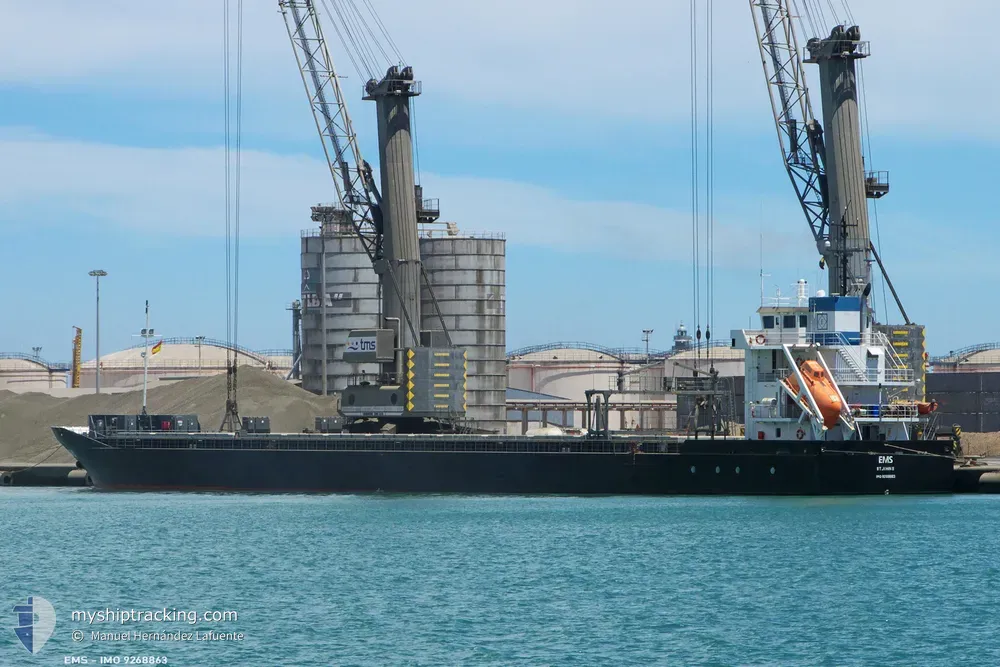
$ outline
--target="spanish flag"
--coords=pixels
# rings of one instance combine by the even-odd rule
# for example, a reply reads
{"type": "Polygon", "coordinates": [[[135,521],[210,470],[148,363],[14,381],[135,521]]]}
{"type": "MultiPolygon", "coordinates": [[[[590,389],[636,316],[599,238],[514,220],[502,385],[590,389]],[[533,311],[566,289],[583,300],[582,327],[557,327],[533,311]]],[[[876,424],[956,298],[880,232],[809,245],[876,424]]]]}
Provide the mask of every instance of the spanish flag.
{"type": "Polygon", "coordinates": [[[161,340],[155,344],[151,349],[151,354],[155,355],[156,354],[161,351],[163,345],[163,341],[161,340]]]}

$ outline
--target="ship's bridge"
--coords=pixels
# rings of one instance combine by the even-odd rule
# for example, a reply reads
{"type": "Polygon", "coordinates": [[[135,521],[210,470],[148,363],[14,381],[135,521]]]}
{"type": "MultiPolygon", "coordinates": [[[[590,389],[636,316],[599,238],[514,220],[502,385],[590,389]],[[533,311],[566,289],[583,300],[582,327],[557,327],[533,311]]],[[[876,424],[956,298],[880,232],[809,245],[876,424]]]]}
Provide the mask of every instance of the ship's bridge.
{"type": "Polygon", "coordinates": [[[861,298],[856,296],[819,296],[806,299],[787,299],[775,298],[758,309],[761,325],[759,329],[732,330],[732,347],[739,349],[793,345],[845,346],[874,344],[870,334],[870,314],[864,309],[861,298]]]}

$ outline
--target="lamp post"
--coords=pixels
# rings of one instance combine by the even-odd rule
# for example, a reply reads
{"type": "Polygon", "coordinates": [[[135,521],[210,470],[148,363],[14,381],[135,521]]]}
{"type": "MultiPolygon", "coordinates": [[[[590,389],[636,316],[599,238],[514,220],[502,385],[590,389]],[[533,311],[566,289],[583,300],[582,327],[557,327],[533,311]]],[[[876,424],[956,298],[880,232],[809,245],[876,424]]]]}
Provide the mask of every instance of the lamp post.
{"type": "Polygon", "coordinates": [[[198,370],[200,375],[202,369],[202,344],[206,337],[203,335],[199,335],[195,337],[197,347],[198,361],[198,370]]]}
{"type": "Polygon", "coordinates": [[[96,290],[96,310],[95,343],[96,348],[95,371],[95,393],[100,393],[100,333],[99,286],[100,278],[108,275],[106,271],[98,269],[90,271],[88,275],[95,278],[96,290]]]}
{"type": "Polygon", "coordinates": [[[149,347],[149,340],[157,335],[154,329],[149,327],[149,305],[148,300],[145,303],[145,328],[142,328],[138,336],[142,337],[144,342],[144,350],[141,354],[144,362],[143,384],[142,407],[142,415],[147,415],[147,393],[148,371],[149,347]]]}
{"type": "Polygon", "coordinates": [[[36,346],[32,347],[33,357],[37,359],[40,358],[40,352],[42,348],[41,346],[36,346]]]}
{"type": "Polygon", "coordinates": [[[647,363],[650,359],[649,352],[649,344],[650,336],[654,330],[652,329],[643,329],[643,340],[645,343],[647,363]]]}

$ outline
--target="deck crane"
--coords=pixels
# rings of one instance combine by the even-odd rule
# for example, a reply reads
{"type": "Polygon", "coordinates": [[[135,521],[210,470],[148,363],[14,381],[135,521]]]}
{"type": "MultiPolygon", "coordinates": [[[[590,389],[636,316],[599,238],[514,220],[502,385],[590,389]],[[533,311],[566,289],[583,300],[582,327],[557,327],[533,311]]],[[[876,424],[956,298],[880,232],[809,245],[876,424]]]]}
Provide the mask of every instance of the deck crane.
{"type": "Polygon", "coordinates": [[[419,211],[414,175],[410,115],[411,98],[420,94],[420,83],[414,80],[412,67],[390,66],[382,80],[371,79],[366,83],[364,99],[377,102],[381,188],[376,186],[371,166],[363,159],[337,72],[326,42],[314,0],[278,0],[342,210],[366,252],[380,281],[382,311],[378,329],[349,332],[343,359],[352,363],[380,363],[381,371],[375,382],[363,377],[343,391],[340,410],[346,418],[379,428],[389,422],[398,432],[450,428],[465,418],[466,361],[464,351],[454,347],[420,261],[417,224],[419,211]],[[442,330],[421,331],[421,279],[430,294],[442,330]]]}
{"type": "Polygon", "coordinates": [[[889,190],[887,172],[866,172],[862,157],[855,68],[855,60],[869,56],[869,44],[861,40],[859,27],[836,26],[827,39],[812,38],[807,41],[808,60],[802,61],[789,0],[749,0],[783,161],[808,222],[822,260],[820,264],[829,270],[829,294],[867,296],[871,289],[870,257],[876,261],[907,324],[911,322],[870,238],[866,200],[882,198],[889,190]],[[824,120],[822,125],[813,114],[803,62],[818,63],[820,70],[824,120]]]}

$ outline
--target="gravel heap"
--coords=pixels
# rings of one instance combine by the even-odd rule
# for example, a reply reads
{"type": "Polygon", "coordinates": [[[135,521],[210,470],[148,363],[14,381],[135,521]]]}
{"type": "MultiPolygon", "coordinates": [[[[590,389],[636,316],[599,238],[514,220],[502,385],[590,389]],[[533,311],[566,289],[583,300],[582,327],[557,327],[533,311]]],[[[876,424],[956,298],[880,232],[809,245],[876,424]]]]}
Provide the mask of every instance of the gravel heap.
{"type": "Polygon", "coordinates": [[[965,455],[972,455],[992,457],[1000,456],[1000,433],[995,432],[985,433],[978,433],[963,431],[961,435],[962,448],[965,455]]]}
{"type": "MultiPolygon", "coordinates": [[[[114,394],[88,394],[71,398],[58,398],[42,393],[19,394],[0,390],[0,462],[55,463],[73,463],[73,458],[55,441],[49,426],[85,426],[89,414],[136,414],[141,410],[142,393],[140,389],[134,392],[114,394]]],[[[240,368],[238,378],[238,401],[241,416],[269,416],[272,430],[276,432],[297,432],[313,428],[315,416],[336,416],[338,406],[336,397],[326,398],[314,395],[268,372],[252,368],[240,368]]],[[[158,414],[198,414],[203,431],[215,431],[221,425],[226,401],[226,375],[192,379],[150,389],[147,400],[148,412],[158,414]]]]}

